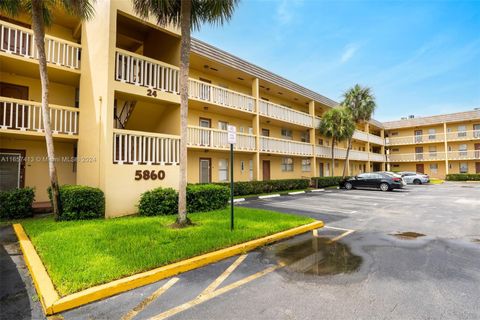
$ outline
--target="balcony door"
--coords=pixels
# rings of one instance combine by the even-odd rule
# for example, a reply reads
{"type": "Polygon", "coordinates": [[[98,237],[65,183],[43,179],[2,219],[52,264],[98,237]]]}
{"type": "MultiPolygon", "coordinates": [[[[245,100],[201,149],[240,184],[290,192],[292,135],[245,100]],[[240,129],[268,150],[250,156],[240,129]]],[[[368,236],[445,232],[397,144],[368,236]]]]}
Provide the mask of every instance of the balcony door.
{"type": "Polygon", "coordinates": [[[415,130],[415,143],[418,143],[423,141],[423,131],[421,130],[415,130]]]}
{"type": "MultiPolygon", "coordinates": [[[[204,146],[210,146],[210,144],[211,138],[210,140],[211,131],[209,130],[202,130],[200,134],[201,134],[200,140],[200,144],[204,146]]],[[[211,119],[204,118],[200,118],[199,121],[199,126],[203,128],[211,128],[211,119]]]]}
{"type": "Polygon", "coordinates": [[[24,187],[25,171],[25,150],[0,149],[0,191],[4,191],[24,187]]]}
{"type": "MultiPolygon", "coordinates": [[[[11,103],[0,102],[0,127],[7,127],[12,129],[23,128],[28,127],[28,106],[24,105],[18,105],[11,103]]],[[[0,82],[0,96],[3,97],[25,100],[28,100],[28,87],[8,83],[0,82]]]]}
{"type": "Polygon", "coordinates": [[[200,172],[199,182],[202,183],[211,183],[211,158],[200,158],[199,162],[200,172]]]}
{"type": "Polygon", "coordinates": [[[415,150],[415,159],[418,160],[423,160],[423,147],[416,147],[415,150]]]}
{"type": "Polygon", "coordinates": [[[473,133],[474,138],[480,138],[480,124],[474,124],[473,127],[474,132],[473,133]]]}
{"type": "Polygon", "coordinates": [[[478,159],[480,159],[480,143],[475,143],[474,146],[474,157],[478,159]]]}

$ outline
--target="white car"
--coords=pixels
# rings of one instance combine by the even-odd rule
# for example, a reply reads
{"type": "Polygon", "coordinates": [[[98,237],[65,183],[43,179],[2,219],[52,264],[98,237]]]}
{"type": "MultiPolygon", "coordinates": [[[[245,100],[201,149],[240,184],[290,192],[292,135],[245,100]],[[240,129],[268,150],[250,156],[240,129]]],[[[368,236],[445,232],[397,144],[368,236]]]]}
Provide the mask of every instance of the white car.
{"type": "Polygon", "coordinates": [[[418,185],[420,184],[429,183],[430,181],[429,176],[425,174],[414,172],[398,172],[402,177],[405,182],[409,184],[414,184],[418,185]]]}

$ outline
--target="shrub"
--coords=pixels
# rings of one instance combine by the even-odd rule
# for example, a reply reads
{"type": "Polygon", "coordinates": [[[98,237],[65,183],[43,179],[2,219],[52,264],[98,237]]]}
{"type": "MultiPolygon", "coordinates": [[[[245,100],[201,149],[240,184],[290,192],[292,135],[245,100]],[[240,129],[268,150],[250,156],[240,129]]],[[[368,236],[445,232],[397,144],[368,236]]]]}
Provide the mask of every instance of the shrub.
{"type": "MultiPolygon", "coordinates": [[[[312,183],[314,187],[318,188],[322,188],[332,186],[338,186],[339,184],[343,179],[341,176],[335,176],[331,177],[316,177],[312,178],[312,183]]],[[[349,177],[344,177],[347,178],[349,177]]]]}
{"type": "Polygon", "coordinates": [[[170,188],[162,188],[160,187],[155,189],[148,191],[142,194],[138,206],[139,214],[144,216],[165,215],[176,214],[178,210],[178,194],[174,189],[170,188]]]}
{"type": "Polygon", "coordinates": [[[230,193],[229,189],[227,187],[218,185],[210,184],[200,184],[196,185],[187,185],[187,212],[202,212],[215,210],[224,208],[227,206],[230,193]]]}
{"type": "MultiPolygon", "coordinates": [[[[291,190],[304,189],[308,188],[310,184],[310,179],[282,179],[280,180],[258,181],[243,181],[234,183],[234,196],[241,196],[254,194],[258,194],[291,190]]],[[[219,185],[229,187],[229,183],[216,183],[219,185]]]]}
{"type": "MultiPolygon", "coordinates": [[[[61,215],[59,216],[59,220],[82,220],[100,218],[104,216],[105,208],[105,200],[103,191],[97,188],[79,185],[64,185],[60,187],[60,198],[62,209],[61,215]]],[[[47,191],[51,200],[51,189],[50,186],[47,191]]]]}
{"type": "MultiPolygon", "coordinates": [[[[227,206],[229,197],[229,189],[223,186],[208,184],[200,184],[196,185],[187,185],[187,212],[203,212],[225,208],[227,206]]],[[[178,209],[178,193],[174,189],[168,188],[156,188],[142,194],[138,206],[140,215],[148,216],[159,215],[172,215],[177,213],[178,209]]]]}
{"type": "Polygon", "coordinates": [[[446,176],[446,180],[451,181],[480,181],[480,174],[449,174],[446,176]]]}
{"type": "Polygon", "coordinates": [[[26,188],[16,189],[5,191],[0,191],[0,219],[17,219],[29,217],[33,216],[32,205],[35,197],[34,188],[26,188]]]}

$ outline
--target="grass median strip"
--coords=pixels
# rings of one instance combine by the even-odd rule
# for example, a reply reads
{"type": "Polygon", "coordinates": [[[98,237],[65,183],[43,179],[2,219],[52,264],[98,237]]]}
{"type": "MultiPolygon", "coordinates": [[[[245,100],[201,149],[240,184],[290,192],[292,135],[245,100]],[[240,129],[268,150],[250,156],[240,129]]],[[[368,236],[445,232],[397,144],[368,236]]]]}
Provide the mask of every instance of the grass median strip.
{"type": "Polygon", "coordinates": [[[141,217],[131,217],[103,220],[55,222],[50,218],[24,220],[22,224],[41,258],[58,292],[62,296],[117,279],[240,243],[269,235],[314,221],[313,219],[264,210],[236,207],[236,228],[234,232],[229,231],[229,209],[193,214],[189,216],[196,225],[185,229],[173,229],[169,227],[175,220],[175,216],[141,217]]]}

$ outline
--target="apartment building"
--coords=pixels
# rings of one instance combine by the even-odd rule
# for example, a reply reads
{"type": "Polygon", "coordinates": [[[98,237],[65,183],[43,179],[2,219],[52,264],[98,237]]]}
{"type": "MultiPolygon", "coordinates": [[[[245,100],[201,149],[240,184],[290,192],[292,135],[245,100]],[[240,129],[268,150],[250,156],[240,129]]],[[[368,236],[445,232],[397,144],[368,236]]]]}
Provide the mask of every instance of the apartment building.
{"type": "Polygon", "coordinates": [[[412,117],[397,121],[385,122],[383,124],[386,134],[387,157],[390,169],[394,171],[415,171],[425,173],[437,178],[444,178],[447,173],[480,173],[480,108],[470,111],[416,118],[412,117]]]}
{"type": "MultiPolygon", "coordinates": [[[[50,86],[51,118],[60,184],[79,184],[100,187],[106,194],[106,216],[118,216],[133,213],[141,193],[159,186],[178,188],[178,178],[180,118],[178,77],[179,73],[180,33],[171,27],[160,28],[152,21],[144,21],[135,16],[130,1],[104,1],[96,4],[96,18],[84,24],[60,11],[55,12],[55,24],[46,30],[46,45],[50,86]]],[[[317,128],[325,111],[338,105],[330,99],[201,41],[192,40],[189,91],[188,144],[188,181],[192,183],[229,181],[229,158],[226,125],[236,125],[238,136],[235,147],[234,180],[241,181],[295,178],[341,174],[346,151],[344,142],[335,146],[336,166],[331,168],[331,141],[319,135],[317,128]]],[[[48,171],[40,104],[41,94],[37,57],[30,22],[27,17],[11,18],[3,16],[0,20],[0,143],[1,189],[27,186],[36,187],[36,201],[47,201],[48,171]]],[[[384,130],[381,123],[373,120],[364,125],[359,125],[355,132],[350,164],[351,173],[383,169],[385,162],[384,130]]]]}

